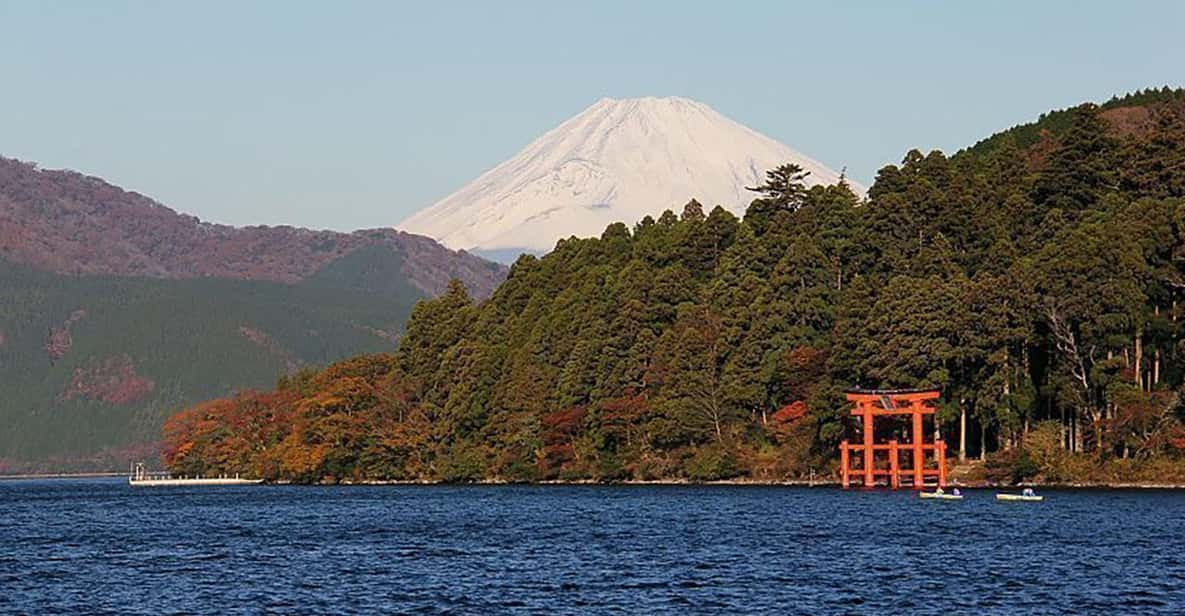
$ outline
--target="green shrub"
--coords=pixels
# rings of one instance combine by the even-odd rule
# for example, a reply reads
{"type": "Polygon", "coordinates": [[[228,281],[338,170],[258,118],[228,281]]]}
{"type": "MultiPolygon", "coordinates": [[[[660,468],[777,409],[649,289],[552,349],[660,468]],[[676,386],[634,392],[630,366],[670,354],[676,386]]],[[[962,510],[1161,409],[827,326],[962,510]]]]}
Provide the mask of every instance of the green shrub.
{"type": "Polygon", "coordinates": [[[484,461],[480,451],[475,448],[462,445],[456,445],[440,458],[439,465],[440,479],[449,483],[468,483],[477,481],[483,478],[484,461]]]}
{"type": "Polygon", "coordinates": [[[685,468],[688,478],[694,481],[713,481],[736,477],[739,473],[736,461],[731,452],[717,445],[698,448],[687,462],[685,468]]]}
{"type": "Polygon", "coordinates": [[[1023,449],[1017,449],[1009,451],[1001,451],[988,456],[985,463],[985,478],[993,482],[1007,484],[1016,484],[1030,480],[1038,476],[1042,471],[1041,467],[1029,452],[1023,449]]]}
{"type": "Polygon", "coordinates": [[[1047,481],[1056,482],[1066,481],[1070,479],[1066,468],[1068,453],[1064,448],[1062,441],[1063,429],[1059,423],[1051,420],[1038,423],[1024,436],[1021,448],[1025,455],[1038,470],[1033,476],[1040,475],[1047,481]]]}

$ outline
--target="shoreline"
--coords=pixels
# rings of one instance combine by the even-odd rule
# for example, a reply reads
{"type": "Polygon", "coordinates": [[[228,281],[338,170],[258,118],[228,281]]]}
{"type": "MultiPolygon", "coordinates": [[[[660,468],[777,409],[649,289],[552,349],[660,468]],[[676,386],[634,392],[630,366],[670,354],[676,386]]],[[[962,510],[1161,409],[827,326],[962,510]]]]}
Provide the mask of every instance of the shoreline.
{"type": "MultiPolygon", "coordinates": [[[[319,483],[305,484],[288,481],[264,482],[270,485],[375,486],[499,486],[603,486],[607,487],[624,486],[659,486],[682,487],[709,486],[828,488],[840,488],[840,482],[836,480],[757,480],[741,479],[697,482],[683,479],[653,480],[600,481],[592,480],[553,480],[530,482],[515,482],[503,480],[485,480],[457,483],[423,480],[395,480],[345,481],[334,483],[319,483]]],[[[1008,490],[1030,488],[1065,490],[1185,490],[1185,484],[1173,483],[1149,483],[1127,482],[1103,483],[1082,482],[1072,483],[1037,483],[1029,482],[1013,485],[982,483],[965,483],[951,482],[945,487],[978,490],[1008,490]]],[[[853,485],[847,490],[889,491],[887,487],[866,488],[862,486],[853,485]]],[[[912,488],[897,488],[901,491],[912,491],[912,488]]]]}
{"type": "Polygon", "coordinates": [[[0,481],[13,480],[56,479],[102,478],[111,477],[126,477],[128,472],[81,472],[79,473],[34,473],[12,474],[0,474],[0,481]]]}
{"type": "MultiPolygon", "coordinates": [[[[830,488],[840,488],[840,481],[833,479],[796,479],[774,480],[736,479],[709,481],[697,481],[676,478],[672,479],[611,481],[586,480],[551,480],[528,482],[520,482],[498,479],[487,479],[470,482],[450,482],[431,480],[375,480],[303,483],[286,480],[264,481],[263,485],[320,486],[606,486],[659,486],[682,487],[707,486],[830,488]]],[[[948,488],[983,490],[991,489],[1002,490],[1030,488],[1068,490],[1185,490],[1185,483],[1119,482],[1066,482],[1057,483],[1029,482],[1013,485],[996,484],[984,482],[949,482],[948,488]]],[[[0,475],[0,481],[106,478],[127,477],[127,472],[83,472],[79,473],[33,473],[0,475]]],[[[854,484],[848,490],[890,490],[886,487],[865,488],[854,484]]],[[[913,488],[898,488],[903,491],[913,488]]]]}

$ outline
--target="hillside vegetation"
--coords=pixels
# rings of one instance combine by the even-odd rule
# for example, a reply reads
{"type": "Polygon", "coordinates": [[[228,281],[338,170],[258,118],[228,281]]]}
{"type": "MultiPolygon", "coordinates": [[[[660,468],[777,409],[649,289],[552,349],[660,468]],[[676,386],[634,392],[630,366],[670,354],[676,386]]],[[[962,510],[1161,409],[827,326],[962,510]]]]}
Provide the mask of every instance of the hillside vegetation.
{"type": "MultiPolygon", "coordinates": [[[[1108,133],[1116,137],[1127,137],[1138,133],[1142,136],[1153,129],[1153,121],[1165,107],[1179,107],[1185,104],[1180,90],[1170,88],[1166,86],[1159,89],[1152,88],[1112,98],[1099,106],[1099,115],[1106,123],[1108,133]]],[[[981,157],[1003,147],[1015,146],[1030,152],[1038,152],[1054,145],[1060,137],[1072,127],[1076,109],[1071,108],[1051,111],[1040,116],[1036,121],[1019,125],[997,133],[964,150],[960,154],[981,157]]]]}
{"type": "Polygon", "coordinates": [[[107,470],[125,468],[127,461],[153,455],[164,417],[178,407],[245,388],[270,387],[280,375],[361,353],[391,350],[415,301],[444,292],[450,279],[459,279],[477,296],[486,297],[505,275],[504,267],[441,246],[427,238],[386,229],[341,233],[282,227],[236,228],[205,223],[96,178],[68,171],[45,171],[31,164],[0,158],[0,412],[0,473],[24,470],[107,470]]]}
{"type": "Polygon", "coordinates": [[[696,202],[633,226],[610,225],[599,238],[563,241],[545,258],[522,257],[491,298],[476,303],[457,283],[439,298],[416,306],[397,351],[357,357],[316,372],[300,373],[270,392],[246,392],[196,405],[171,418],[165,428],[166,462],[175,473],[241,472],[297,481],[386,479],[465,480],[790,478],[830,467],[848,426],[843,387],[942,387],[944,394],[939,427],[958,454],[986,456],[996,479],[1182,479],[1185,436],[1178,393],[1185,377],[1181,323],[1182,256],[1185,252],[1185,114],[1177,91],[1144,106],[1151,123],[1142,131],[1119,131],[1101,108],[1086,104],[1063,114],[1065,125],[1050,142],[1026,144],[1007,134],[981,155],[909,152],[900,164],[882,168],[863,205],[844,185],[806,189],[793,165],[773,170],[741,221],[719,206],[708,211],[696,202]]]}
{"type": "Polygon", "coordinates": [[[405,317],[422,294],[414,289],[386,294],[365,293],[330,284],[317,276],[301,284],[216,279],[172,280],[103,276],[70,277],[0,262],[0,382],[6,383],[0,406],[0,470],[121,469],[125,460],[150,453],[164,418],[178,407],[245,388],[271,386],[280,375],[362,352],[377,352],[393,348],[405,317]]]}

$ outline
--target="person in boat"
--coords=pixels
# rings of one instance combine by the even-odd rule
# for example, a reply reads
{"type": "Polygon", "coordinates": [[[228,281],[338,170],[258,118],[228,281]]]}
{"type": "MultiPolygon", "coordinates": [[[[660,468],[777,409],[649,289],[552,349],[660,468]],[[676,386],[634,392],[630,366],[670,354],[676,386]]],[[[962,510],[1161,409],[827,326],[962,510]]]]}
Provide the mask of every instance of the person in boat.
{"type": "Polygon", "coordinates": [[[942,487],[936,487],[934,494],[936,494],[940,495],[944,493],[944,491],[942,487]]]}
{"type": "Polygon", "coordinates": [[[954,488],[951,493],[955,496],[961,496],[961,493],[959,489],[958,488],[954,488]]]}
{"type": "Polygon", "coordinates": [[[1025,488],[1022,492],[1022,496],[1029,497],[1035,496],[1034,490],[1031,488],[1025,488]]]}

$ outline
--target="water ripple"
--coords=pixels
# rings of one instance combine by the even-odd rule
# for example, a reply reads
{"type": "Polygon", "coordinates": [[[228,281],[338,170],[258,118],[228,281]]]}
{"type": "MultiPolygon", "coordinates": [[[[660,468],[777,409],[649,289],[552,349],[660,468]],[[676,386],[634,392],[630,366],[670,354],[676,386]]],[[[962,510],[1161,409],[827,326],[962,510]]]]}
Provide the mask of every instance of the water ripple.
{"type": "Polygon", "coordinates": [[[1149,491],[1051,492],[1039,506],[994,503],[989,493],[972,491],[963,503],[926,503],[907,493],[744,487],[539,486],[465,487],[278,487],[133,490],[119,481],[0,482],[0,612],[132,614],[191,613],[690,613],[748,612],[753,613],[1182,613],[1185,602],[1185,493],[1149,491]]]}

